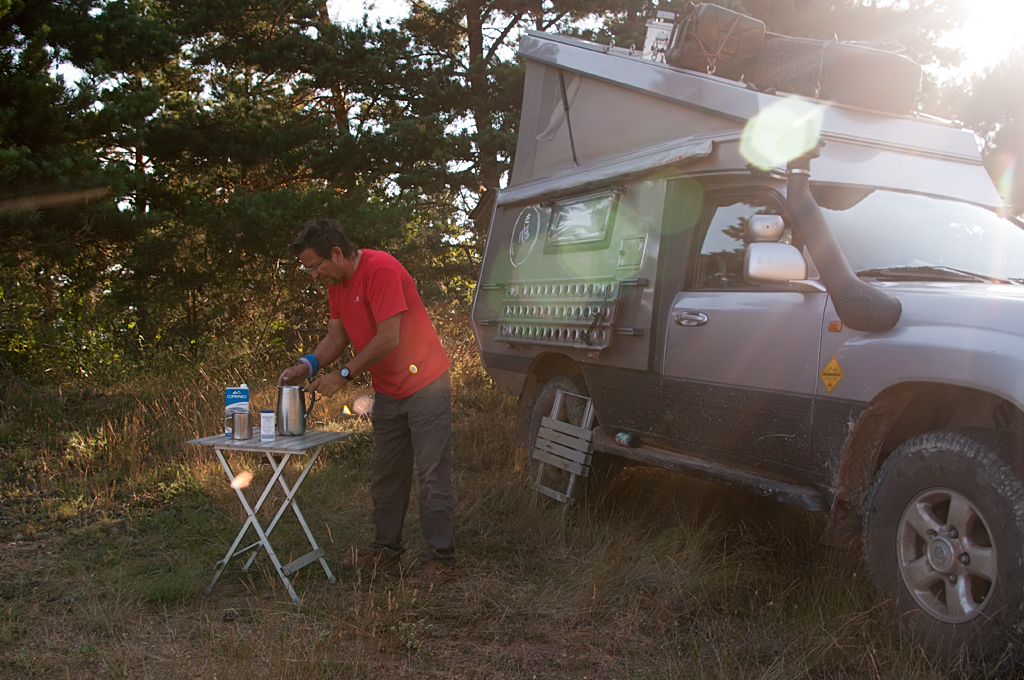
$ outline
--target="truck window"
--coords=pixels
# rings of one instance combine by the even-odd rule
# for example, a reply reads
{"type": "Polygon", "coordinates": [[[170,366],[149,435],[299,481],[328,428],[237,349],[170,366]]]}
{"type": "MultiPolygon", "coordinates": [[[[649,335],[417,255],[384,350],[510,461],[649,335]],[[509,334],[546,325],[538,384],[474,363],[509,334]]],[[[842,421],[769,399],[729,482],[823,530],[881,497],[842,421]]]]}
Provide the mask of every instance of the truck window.
{"type": "MultiPolygon", "coordinates": [[[[777,202],[769,196],[745,194],[741,196],[727,196],[713,199],[708,213],[707,226],[703,233],[692,287],[699,289],[755,289],[766,286],[748,282],[743,277],[744,252],[748,242],[745,236],[745,228],[750,218],[757,215],[782,214],[777,202]]],[[[793,243],[792,228],[787,228],[780,242],[793,243]]]]}
{"type": "Polygon", "coordinates": [[[550,225],[547,234],[545,249],[546,253],[556,252],[564,250],[590,250],[608,247],[615,218],[618,197],[618,193],[604,193],[557,202],[553,207],[550,225]]]}
{"type": "Polygon", "coordinates": [[[856,197],[856,193],[844,192],[828,186],[815,188],[815,196],[847,260],[855,271],[875,269],[937,266],[951,268],[1020,283],[1024,280],[1024,232],[1019,223],[1002,217],[988,209],[948,199],[884,190],[863,192],[858,200],[836,200],[837,192],[856,197]]]}

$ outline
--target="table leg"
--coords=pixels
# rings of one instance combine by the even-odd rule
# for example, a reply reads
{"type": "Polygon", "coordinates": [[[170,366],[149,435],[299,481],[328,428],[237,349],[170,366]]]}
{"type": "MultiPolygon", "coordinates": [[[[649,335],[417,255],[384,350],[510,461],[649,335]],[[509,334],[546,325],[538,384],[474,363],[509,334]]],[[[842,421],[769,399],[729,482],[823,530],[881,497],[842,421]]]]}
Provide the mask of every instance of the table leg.
{"type": "MultiPolygon", "coordinates": [[[[291,507],[315,553],[323,553],[318,545],[304,518],[295,496],[324,447],[322,444],[310,455],[304,468],[290,489],[283,474],[279,476],[277,480],[285,494],[285,499],[266,531],[268,538],[287,509],[291,507]]],[[[330,583],[335,583],[336,580],[325,559],[321,554],[318,558],[330,583]]],[[[268,453],[268,459],[271,465],[275,467],[275,472],[279,466],[282,470],[290,454],[286,455],[279,463],[268,453]]],[[[259,551],[255,551],[248,559],[244,568],[248,570],[259,551]]],[[[300,558],[295,562],[304,562],[304,558],[300,558]]],[[[305,558],[309,557],[314,553],[309,553],[305,558]]]]}
{"type": "Polygon", "coordinates": [[[253,510],[245,497],[242,489],[236,487],[235,491],[238,496],[240,501],[252,520],[252,527],[256,532],[274,567],[278,575],[286,587],[291,598],[294,603],[298,604],[300,601],[290,581],[284,572],[283,568],[270,542],[258,521],[253,510]]]}
{"type": "MultiPolygon", "coordinates": [[[[335,583],[336,579],[331,571],[323,554],[305,520],[297,501],[294,497],[308,472],[324,447],[322,445],[314,451],[291,491],[289,490],[283,476],[279,478],[279,483],[283,488],[290,503],[289,503],[313,550],[307,557],[315,553],[319,554],[318,559],[330,583],[335,583]]],[[[280,512],[284,513],[284,505],[280,512]]],[[[302,561],[301,557],[297,562],[302,561]]]]}
{"type": "MultiPolygon", "coordinates": [[[[280,462],[274,454],[267,452],[266,455],[274,472],[258,502],[254,510],[258,512],[264,501],[271,491],[275,482],[282,479],[285,466],[292,454],[291,453],[277,454],[281,456],[280,462]]],[[[258,554],[261,544],[258,542],[238,552],[245,552],[252,548],[252,552],[241,570],[248,571],[258,554]]],[[[284,511],[284,506],[282,506],[268,526],[265,534],[269,537],[284,511]]]]}
{"type": "MultiPolygon", "coordinates": [[[[243,490],[232,485],[249,518],[229,550],[225,559],[204,592],[208,595],[228,562],[233,555],[245,532],[250,524],[260,538],[260,542],[267,553],[279,577],[285,585],[293,602],[297,605],[300,601],[290,581],[285,574],[281,564],[258,520],[254,510],[245,497],[243,490]]],[[[274,482],[278,480],[283,469],[283,464],[274,474],[261,495],[257,509],[267,496],[274,482]]],[[[218,457],[230,481],[234,483],[235,477],[220,450],[216,450],[218,457]]]]}
{"type": "MultiPolygon", "coordinates": [[[[204,594],[208,596],[228,563],[233,556],[236,549],[241,541],[247,530],[249,525],[249,520],[247,520],[231,545],[225,557],[215,565],[216,569],[215,573],[209,584],[204,590],[204,594]]],[[[226,472],[230,481],[234,482],[234,476],[229,465],[224,457],[222,450],[215,448],[215,453],[226,472]]]]}
{"type": "MultiPolygon", "coordinates": [[[[292,454],[288,453],[281,454],[280,460],[273,454],[267,451],[266,456],[269,463],[274,471],[274,473],[265,490],[264,495],[268,493],[275,481],[284,481],[283,472],[286,465],[292,454]]],[[[275,515],[269,524],[265,534],[269,537],[284,513],[291,498],[290,498],[287,486],[284,486],[286,497],[284,502],[275,515]]],[[[242,570],[247,571],[251,566],[259,552],[258,546],[253,546],[257,548],[248,558],[242,570]]],[[[304,475],[300,475],[299,485],[304,475]]]]}
{"type": "MultiPolygon", "coordinates": [[[[229,561],[240,554],[254,550],[252,558],[258,555],[258,549],[261,545],[260,540],[235,552],[238,543],[245,534],[251,523],[251,519],[247,518],[232,549],[226,557],[215,565],[220,567],[213,580],[206,590],[211,590],[220,573],[229,561]]],[[[283,467],[274,469],[274,473],[265,488],[254,507],[254,512],[258,513],[272,490],[274,483],[283,472],[283,467]]],[[[215,450],[228,477],[230,483],[234,483],[235,477],[220,449],[215,450]]],[[[252,562],[251,558],[246,564],[242,571],[247,571],[252,562]]],[[[287,454],[284,459],[291,455],[287,454]]]]}

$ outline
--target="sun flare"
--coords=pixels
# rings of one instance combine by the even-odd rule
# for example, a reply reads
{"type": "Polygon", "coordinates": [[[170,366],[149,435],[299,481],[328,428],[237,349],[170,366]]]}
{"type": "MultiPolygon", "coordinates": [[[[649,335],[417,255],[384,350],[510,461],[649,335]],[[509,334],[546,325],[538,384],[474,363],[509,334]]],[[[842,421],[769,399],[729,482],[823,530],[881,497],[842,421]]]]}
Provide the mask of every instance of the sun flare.
{"type": "Polygon", "coordinates": [[[960,70],[964,72],[974,72],[987,69],[1006,57],[1024,44],[1024,40],[1020,28],[1024,23],[1024,2],[1020,0],[972,0],[967,19],[962,26],[946,35],[940,42],[942,46],[956,48],[962,51],[964,60],[960,70]]]}

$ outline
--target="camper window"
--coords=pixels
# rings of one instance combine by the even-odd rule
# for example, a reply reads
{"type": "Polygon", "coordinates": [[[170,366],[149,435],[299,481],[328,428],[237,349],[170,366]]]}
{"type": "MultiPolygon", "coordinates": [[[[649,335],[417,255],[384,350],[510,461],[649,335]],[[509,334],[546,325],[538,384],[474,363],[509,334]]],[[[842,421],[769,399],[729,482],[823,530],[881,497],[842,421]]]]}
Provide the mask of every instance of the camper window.
{"type": "Polygon", "coordinates": [[[552,209],[551,225],[548,230],[545,247],[546,253],[568,250],[588,250],[604,248],[608,246],[615,217],[618,198],[616,192],[582,197],[556,203],[552,209]]]}

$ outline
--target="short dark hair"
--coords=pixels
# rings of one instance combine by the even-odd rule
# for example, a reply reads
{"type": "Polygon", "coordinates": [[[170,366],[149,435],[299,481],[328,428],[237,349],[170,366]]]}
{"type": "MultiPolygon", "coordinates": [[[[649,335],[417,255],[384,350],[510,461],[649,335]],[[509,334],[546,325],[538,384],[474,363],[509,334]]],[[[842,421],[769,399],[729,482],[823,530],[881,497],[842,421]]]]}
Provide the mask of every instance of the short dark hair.
{"type": "Polygon", "coordinates": [[[351,240],[338,222],[331,219],[313,219],[308,222],[303,230],[289,246],[287,250],[288,257],[297,257],[307,249],[312,249],[318,256],[326,258],[330,256],[333,248],[338,247],[346,258],[352,258],[357,250],[356,244],[351,240]]]}

